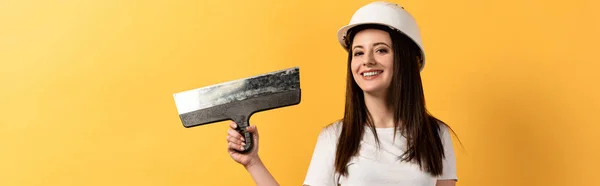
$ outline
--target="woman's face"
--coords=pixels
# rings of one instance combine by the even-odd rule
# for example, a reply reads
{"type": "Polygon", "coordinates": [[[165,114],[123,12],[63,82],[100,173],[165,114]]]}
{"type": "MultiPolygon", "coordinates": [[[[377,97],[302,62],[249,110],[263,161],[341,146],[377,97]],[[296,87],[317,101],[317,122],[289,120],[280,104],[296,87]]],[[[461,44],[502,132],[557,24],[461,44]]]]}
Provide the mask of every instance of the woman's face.
{"type": "Polygon", "coordinates": [[[389,33],[376,29],[365,29],[356,34],[353,40],[351,48],[352,55],[351,68],[354,79],[360,88],[366,93],[376,95],[385,95],[392,79],[394,55],[393,54],[392,42],[389,33]]]}

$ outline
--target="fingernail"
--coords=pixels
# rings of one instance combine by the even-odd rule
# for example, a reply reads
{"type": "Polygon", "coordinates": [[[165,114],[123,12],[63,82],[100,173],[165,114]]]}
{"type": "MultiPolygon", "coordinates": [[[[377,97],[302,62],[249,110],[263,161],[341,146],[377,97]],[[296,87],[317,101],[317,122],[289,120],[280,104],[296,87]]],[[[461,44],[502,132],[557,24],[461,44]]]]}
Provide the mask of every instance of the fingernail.
{"type": "Polygon", "coordinates": [[[240,147],[240,148],[243,152],[244,148],[244,147],[240,147]]]}
{"type": "Polygon", "coordinates": [[[243,142],[240,144],[243,146],[247,145],[243,142]]]}
{"type": "Polygon", "coordinates": [[[240,137],[241,141],[245,141],[245,140],[242,136],[241,139],[240,137]]]}

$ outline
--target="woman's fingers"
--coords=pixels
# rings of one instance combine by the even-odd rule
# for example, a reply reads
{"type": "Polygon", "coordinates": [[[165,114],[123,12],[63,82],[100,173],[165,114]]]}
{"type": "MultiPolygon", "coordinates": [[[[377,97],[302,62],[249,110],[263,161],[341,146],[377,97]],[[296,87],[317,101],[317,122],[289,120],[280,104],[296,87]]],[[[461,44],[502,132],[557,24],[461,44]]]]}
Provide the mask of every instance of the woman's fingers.
{"type": "Polygon", "coordinates": [[[227,138],[227,142],[229,143],[233,143],[241,145],[243,145],[244,142],[240,139],[235,138],[228,135],[227,138]]]}
{"type": "Polygon", "coordinates": [[[230,128],[234,129],[237,128],[237,124],[236,123],[232,121],[231,123],[230,121],[230,128]]]}
{"type": "MultiPolygon", "coordinates": [[[[230,147],[230,149],[232,145],[239,146],[244,146],[245,144],[245,143],[243,139],[239,133],[236,130],[230,129],[229,128],[228,133],[227,140],[230,147]]],[[[241,149],[239,148],[235,148],[234,146],[234,149],[241,149]]]]}
{"type": "Polygon", "coordinates": [[[238,139],[242,141],[244,141],[243,137],[235,130],[233,129],[228,129],[228,136],[231,138],[238,139]]]}
{"type": "Polygon", "coordinates": [[[238,132],[236,131],[238,130],[235,130],[237,128],[237,124],[235,122],[231,122],[230,125],[231,131],[233,128],[233,131],[230,132],[230,134],[233,137],[237,139],[239,138],[240,139],[243,141],[245,141],[242,135],[238,132]],[[233,136],[231,133],[234,133],[233,136]]]}
{"type": "Polygon", "coordinates": [[[240,144],[236,144],[236,143],[229,142],[228,145],[229,148],[232,149],[243,151],[244,150],[243,145],[245,145],[244,143],[240,144]]]}
{"type": "Polygon", "coordinates": [[[234,123],[236,122],[231,122],[230,125],[230,129],[228,129],[228,137],[227,135],[228,147],[229,149],[242,150],[243,150],[243,146],[245,145],[244,141],[245,141],[243,137],[235,130],[233,129],[237,128],[237,125],[234,123]]]}

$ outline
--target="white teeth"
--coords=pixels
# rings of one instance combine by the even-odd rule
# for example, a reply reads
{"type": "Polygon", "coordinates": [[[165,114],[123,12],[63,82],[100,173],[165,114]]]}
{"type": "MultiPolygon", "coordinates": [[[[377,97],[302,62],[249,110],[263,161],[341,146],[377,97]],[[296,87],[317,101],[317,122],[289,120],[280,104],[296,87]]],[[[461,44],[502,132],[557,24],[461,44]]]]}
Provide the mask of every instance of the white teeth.
{"type": "Polygon", "coordinates": [[[382,71],[370,71],[372,72],[367,72],[363,73],[363,76],[368,77],[380,74],[382,71]]]}

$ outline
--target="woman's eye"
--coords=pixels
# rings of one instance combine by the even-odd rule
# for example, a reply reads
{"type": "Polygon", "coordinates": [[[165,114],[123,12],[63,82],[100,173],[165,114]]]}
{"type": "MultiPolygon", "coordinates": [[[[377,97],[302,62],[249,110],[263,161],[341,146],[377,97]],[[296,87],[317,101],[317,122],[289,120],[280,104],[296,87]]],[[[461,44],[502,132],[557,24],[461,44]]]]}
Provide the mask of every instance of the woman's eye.
{"type": "Polygon", "coordinates": [[[358,56],[363,55],[363,52],[356,52],[355,51],[354,56],[358,56]]]}
{"type": "Polygon", "coordinates": [[[387,53],[389,51],[386,49],[379,49],[375,52],[383,53],[387,53]]]}

